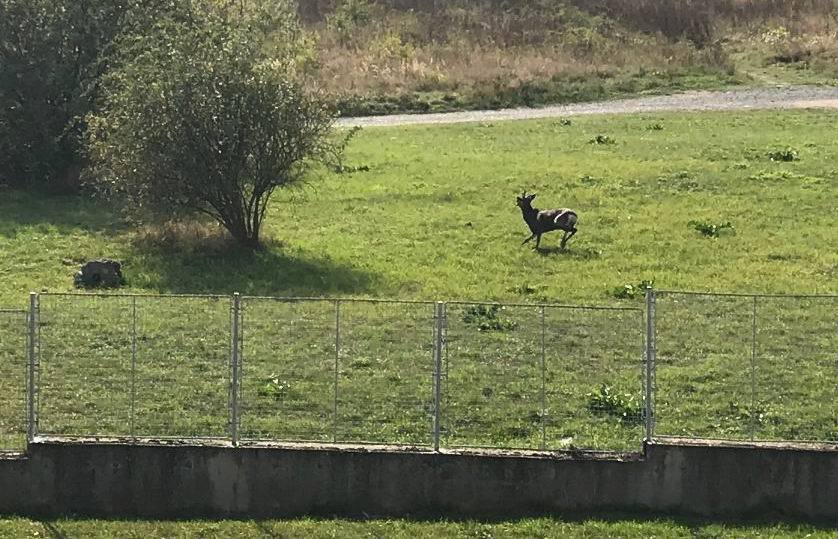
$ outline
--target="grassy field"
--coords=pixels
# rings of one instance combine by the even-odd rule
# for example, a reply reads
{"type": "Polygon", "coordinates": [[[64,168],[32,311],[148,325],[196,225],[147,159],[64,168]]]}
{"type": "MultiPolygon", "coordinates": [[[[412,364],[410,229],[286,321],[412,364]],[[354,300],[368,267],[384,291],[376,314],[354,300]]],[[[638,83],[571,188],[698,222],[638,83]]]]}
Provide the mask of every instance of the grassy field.
{"type": "Polygon", "coordinates": [[[712,538],[732,537],[743,538],[787,538],[802,537],[818,539],[838,536],[836,529],[808,524],[766,523],[761,522],[719,523],[694,519],[633,517],[628,515],[576,518],[536,518],[499,522],[454,521],[368,520],[363,521],[306,519],[277,521],[188,521],[178,522],[65,519],[53,520],[34,520],[23,518],[0,518],[0,537],[65,537],[69,539],[79,537],[100,538],[168,537],[172,538],[207,537],[359,538],[363,537],[424,538],[448,537],[457,538],[511,538],[520,537],[561,538],[646,538],[653,537],[670,538],[693,537],[712,538]]]}
{"type": "MultiPolygon", "coordinates": [[[[643,307],[636,289],[646,280],[659,288],[725,292],[835,294],[838,289],[836,113],[824,111],[766,112],[611,116],[471,125],[367,129],[351,142],[345,173],[320,172],[307,189],[278,193],[269,217],[266,250],[253,254],[236,249],[212,226],[199,225],[135,230],[104,209],[74,198],[43,199],[8,190],[0,203],[1,305],[24,308],[27,291],[72,291],[72,275],[81,260],[105,256],[123,260],[128,292],[389,298],[403,300],[493,300],[524,304],[499,310],[467,304],[448,305],[443,443],[451,445],[619,449],[637,448],[642,432],[637,416],[641,393],[641,322],[637,311],[583,311],[527,307],[536,303],[591,304],[633,309],[643,307]],[[579,230],[565,253],[557,250],[559,235],[545,235],[541,253],[519,243],[528,235],[514,199],[522,190],[537,191],[536,207],[568,206],[580,213],[579,230]]],[[[340,350],[335,371],[335,304],[328,302],[244,301],[242,431],[248,437],[428,443],[434,313],[430,304],[341,304],[340,350]]],[[[225,435],[229,299],[152,299],[108,301],[42,297],[40,410],[42,431],[67,434],[225,435]]],[[[834,303],[759,304],[756,366],[753,362],[751,305],[744,301],[673,303],[661,300],[659,322],[672,338],[659,342],[658,434],[743,438],[836,439],[834,303]]],[[[7,413],[21,418],[22,394],[13,378],[3,378],[13,385],[7,413]]]]}

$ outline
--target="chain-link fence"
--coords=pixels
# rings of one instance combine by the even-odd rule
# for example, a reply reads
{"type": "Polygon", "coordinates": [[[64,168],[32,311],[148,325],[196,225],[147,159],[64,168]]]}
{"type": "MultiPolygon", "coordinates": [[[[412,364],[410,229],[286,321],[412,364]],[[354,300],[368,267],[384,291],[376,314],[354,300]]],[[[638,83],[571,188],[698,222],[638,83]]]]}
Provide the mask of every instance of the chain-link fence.
{"type": "Polygon", "coordinates": [[[0,445],[19,447],[27,424],[30,435],[199,438],[394,444],[424,447],[482,447],[543,450],[572,449],[626,450],[655,435],[739,440],[838,441],[838,334],[834,326],[838,296],[753,296],[648,291],[646,307],[610,308],[553,305],[209,296],[138,296],[91,294],[44,294],[31,297],[30,340],[25,339],[26,317],[19,311],[0,318],[0,368],[4,384],[0,445]]]}
{"type": "Polygon", "coordinates": [[[9,451],[20,451],[26,448],[26,364],[26,341],[27,337],[26,310],[0,310],[0,452],[9,451]]]}
{"type": "Polygon", "coordinates": [[[360,300],[191,296],[135,296],[94,294],[41,294],[35,303],[37,336],[31,359],[36,377],[35,426],[38,434],[80,437],[125,437],[231,438],[236,441],[258,440],[375,443],[431,447],[483,446],[530,449],[638,449],[642,435],[642,309],[360,300]]]}
{"type": "Polygon", "coordinates": [[[660,436],[765,441],[838,441],[838,332],[835,324],[838,296],[777,296],[701,294],[674,292],[655,292],[654,311],[657,355],[655,361],[656,383],[656,434],[660,436]]]}

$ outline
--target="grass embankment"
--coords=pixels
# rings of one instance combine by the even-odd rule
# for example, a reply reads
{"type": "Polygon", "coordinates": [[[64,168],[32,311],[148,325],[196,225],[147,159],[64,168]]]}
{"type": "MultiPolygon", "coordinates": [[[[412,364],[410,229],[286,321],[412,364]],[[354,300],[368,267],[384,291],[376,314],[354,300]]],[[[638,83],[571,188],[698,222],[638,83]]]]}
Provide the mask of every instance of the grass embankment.
{"type": "MultiPolygon", "coordinates": [[[[654,115],[365,130],[349,146],[348,173],[327,173],[308,190],[278,193],[268,221],[268,249],[255,255],[234,249],[209,227],[138,233],[94,205],[74,199],[40,199],[10,191],[2,201],[0,249],[6,262],[0,295],[5,306],[24,307],[26,290],[69,291],[78,261],[103,255],[124,260],[129,292],[375,297],[430,300],[469,299],[642,307],[633,291],[642,280],[669,289],[781,293],[835,293],[838,288],[836,113],[821,111],[654,115]],[[558,235],[545,235],[541,253],[519,244],[528,234],[513,200],[524,189],[538,192],[537,207],[568,206],[579,211],[579,231],[566,252],[557,251],[558,235]]],[[[443,444],[458,445],[635,448],[640,440],[640,321],[638,313],[547,309],[543,334],[539,307],[518,307],[497,311],[449,304],[443,444]]],[[[433,306],[342,304],[335,416],[335,309],[333,303],[286,304],[244,302],[243,432],[246,436],[428,443],[433,306]]],[[[150,435],[225,435],[229,300],[139,300],[135,333],[132,300],[70,302],[58,297],[42,298],[40,423],[44,432],[129,434],[150,435]],[[136,345],[134,375],[129,360],[136,345]]],[[[759,305],[758,371],[751,371],[751,304],[726,302],[690,310],[661,301],[659,323],[673,338],[660,340],[658,433],[748,438],[835,439],[836,410],[829,392],[838,374],[829,359],[836,347],[831,304],[759,305]]],[[[19,398],[17,389],[1,393],[19,398]]]]}
{"type": "Polygon", "coordinates": [[[362,521],[313,519],[252,521],[190,521],[180,522],[97,520],[73,519],[35,520],[23,518],[0,519],[0,536],[17,537],[116,538],[147,537],[219,537],[348,538],[373,537],[406,538],[466,537],[491,538],[533,537],[550,538],[590,538],[611,537],[630,538],[731,537],[744,538],[803,537],[815,539],[836,537],[835,529],[808,524],[764,523],[720,523],[694,519],[633,517],[629,516],[606,516],[575,519],[537,518],[497,522],[453,521],[369,520],[362,521]]]}
{"type": "Polygon", "coordinates": [[[312,2],[301,5],[301,13],[312,38],[309,65],[318,65],[317,82],[338,97],[343,115],[356,115],[530,106],[597,100],[620,96],[715,88],[739,84],[838,83],[838,40],[835,33],[837,8],[832,0],[781,2],[754,0],[645,0],[627,3],[620,0],[542,0],[538,2],[440,1],[343,0],[335,2],[312,2]]]}

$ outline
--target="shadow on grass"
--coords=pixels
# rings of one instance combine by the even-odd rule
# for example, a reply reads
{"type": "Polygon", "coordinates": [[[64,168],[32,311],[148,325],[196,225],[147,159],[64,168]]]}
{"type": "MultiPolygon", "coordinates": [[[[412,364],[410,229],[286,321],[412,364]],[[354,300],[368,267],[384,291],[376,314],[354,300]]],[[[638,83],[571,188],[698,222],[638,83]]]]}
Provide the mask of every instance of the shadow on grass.
{"type": "Polygon", "coordinates": [[[537,253],[542,256],[559,256],[583,260],[598,259],[602,254],[600,250],[587,247],[578,247],[567,245],[564,250],[557,246],[544,248],[543,246],[537,250],[537,253]]]}
{"type": "Polygon", "coordinates": [[[325,296],[345,294],[362,294],[373,291],[378,281],[375,275],[332,260],[327,257],[309,257],[303,254],[286,252],[275,246],[256,252],[230,245],[221,250],[183,253],[144,249],[136,253],[138,265],[136,272],[128,270],[130,286],[156,290],[163,293],[229,294],[236,292],[246,295],[271,296],[325,296]]]}
{"type": "Polygon", "coordinates": [[[109,232],[115,235],[127,228],[122,219],[109,209],[81,196],[51,195],[44,195],[0,187],[0,236],[15,237],[21,229],[33,227],[42,227],[44,232],[56,231],[62,233],[77,230],[92,232],[109,232]]]}

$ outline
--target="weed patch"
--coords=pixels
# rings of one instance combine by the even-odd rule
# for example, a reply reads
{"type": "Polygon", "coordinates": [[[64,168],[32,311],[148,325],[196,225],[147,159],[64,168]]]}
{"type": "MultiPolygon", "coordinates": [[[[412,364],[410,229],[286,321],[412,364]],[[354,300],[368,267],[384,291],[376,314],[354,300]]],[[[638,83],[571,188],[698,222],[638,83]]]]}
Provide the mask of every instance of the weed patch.
{"type": "Polygon", "coordinates": [[[505,308],[499,305],[474,305],[466,308],[462,316],[463,322],[473,327],[482,332],[495,331],[507,331],[515,329],[516,323],[502,316],[502,314],[505,308]]]}
{"type": "Polygon", "coordinates": [[[797,150],[789,147],[786,148],[768,151],[766,155],[771,161],[780,162],[790,162],[799,160],[799,154],[797,150]]]}
{"type": "Polygon", "coordinates": [[[731,234],[735,233],[735,228],[731,222],[727,222],[719,224],[713,223],[706,221],[699,221],[692,220],[688,224],[705,237],[718,238],[725,232],[731,233],[731,234]]]}
{"type": "Polygon", "coordinates": [[[642,408],[638,398],[632,393],[619,391],[607,384],[603,384],[596,390],[586,394],[587,404],[588,410],[595,415],[606,415],[617,419],[621,424],[632,425],[642,423],[643,419],[642,408]]]}

